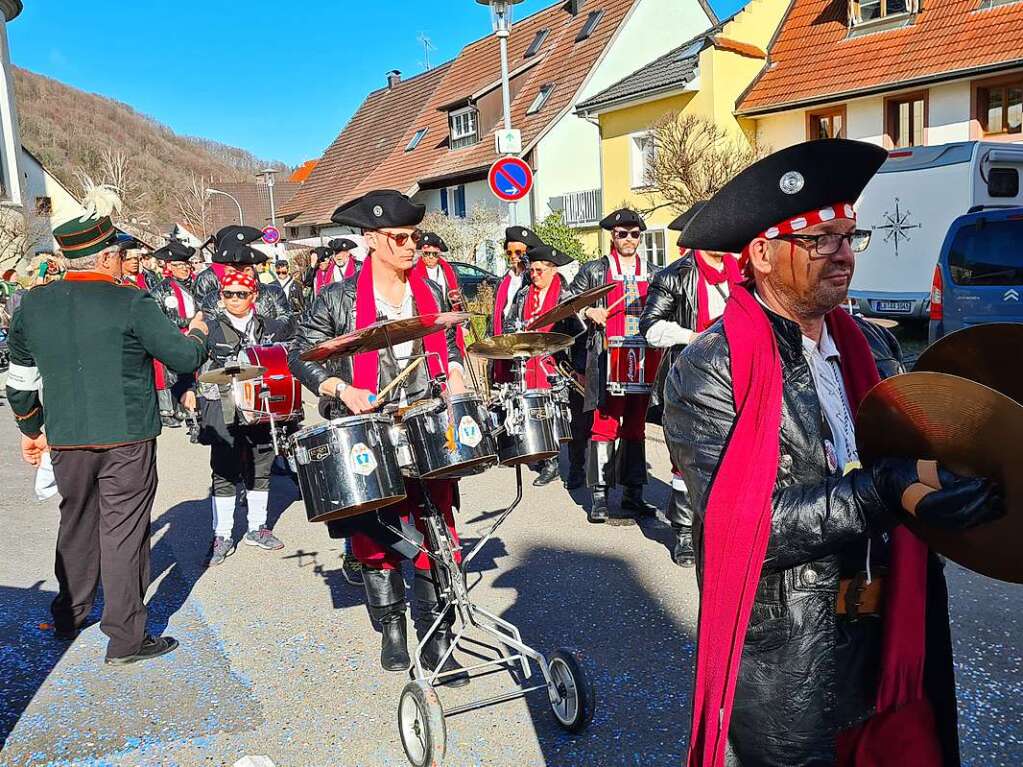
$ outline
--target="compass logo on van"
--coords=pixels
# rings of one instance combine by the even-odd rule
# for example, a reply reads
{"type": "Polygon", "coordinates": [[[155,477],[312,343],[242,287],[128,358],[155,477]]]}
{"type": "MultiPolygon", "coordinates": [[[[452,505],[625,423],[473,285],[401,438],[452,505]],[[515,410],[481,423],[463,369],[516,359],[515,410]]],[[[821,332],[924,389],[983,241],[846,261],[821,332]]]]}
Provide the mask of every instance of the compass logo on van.
{"type": "Polygon", "coordinates": [[[894,201],[894,210],[887,211],[882,215],[885,223],[874,226],[876,230],[884,233],[884,241],[893,243],[896,258],[899,254],[899,247],[900,241],[910,241],[909,230],[921,228],[921,224],[910,224],[911,211],[900,209],[900,199],[896,197],[894,201]]]}

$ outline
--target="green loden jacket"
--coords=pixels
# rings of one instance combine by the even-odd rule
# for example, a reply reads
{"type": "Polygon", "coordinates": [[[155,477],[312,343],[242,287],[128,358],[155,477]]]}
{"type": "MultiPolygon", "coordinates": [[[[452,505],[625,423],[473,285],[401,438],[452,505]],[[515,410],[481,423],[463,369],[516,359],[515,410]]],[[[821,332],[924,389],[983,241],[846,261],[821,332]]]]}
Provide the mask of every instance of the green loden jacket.
{"type": "Polygon", "coordinates": [[[8,340],[10,361],[6,393],[20,430],[28,436],[38,435],[44,425],[49,446],[57,448],[109,447],[154,439],[162,429],[154,384],[153,358],[158,359],[176,373],[194,372],[205,360],[205,335],[196,330],[184,336],[149,294],[132,286],[121,286],[108,276],[93,272],[69,272],[64,280],[29,290],[11,321],[8,340]]]}

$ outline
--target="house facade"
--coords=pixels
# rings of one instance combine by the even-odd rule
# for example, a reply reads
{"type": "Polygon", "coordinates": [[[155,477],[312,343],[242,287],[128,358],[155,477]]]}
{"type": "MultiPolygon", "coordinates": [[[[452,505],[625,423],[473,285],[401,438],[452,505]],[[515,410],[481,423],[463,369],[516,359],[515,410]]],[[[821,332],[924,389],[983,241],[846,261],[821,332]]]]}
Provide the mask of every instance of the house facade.
{"type": "MultiPolygon", "coordinates": [[[[371,93],[283,210],[289,238],[327,237],[344,231],[330,223],[330,215],[339,204],[378,187],[405,191],[432,210],[463,217],[477,204],[494,208],[506,222],[510,211],[490,194],[485,180],[489,167],[497,158],[495,134],[503,126],[499,53],[497,39],[490,35],[466,46],[454,60],[405,81],[398,72],[389,73],[386,87],[371,93]]],[[[718,20],[701,0],[563,0],[514,23],[509,41],[509,64],[512,125],[522,132],[523,156],[534,171],[534,191],[516,207],[516,222],[530,224],[556,210],[583,211],[574,223],[591,225],[601,217],[600,135],[595,122],[576,113],[575,106],[632,70],[671,49],[679,40],[708,28],[718,20]]]]}
{"type": "Polygon", "coordinates": [[[838,2],[823,0],[794,0],[770,48],[765,68],[737,104],[736,115],[756,122],[758,140],[776,149],[817,137],[843,137],[870,141],[889,149],[970,140],[1023,141],[1023,4],[1017,0],[869,0],[838,2]]]}
{"type": "MultiPolygon", "coordinates": [[[[755,132],[754,121],[734,115],[735,102],[763,68],[769,43],[787,7],[787,0],[752,0],[739,14],[709,28],[576,106],[577,115],[598,122],[601,144],[601,177],[602,215],[623,205],[650,212],[646,218],[648,229],[644,234],[644,248],[649,258],[661,266],[677,257],[674,238],[666,227],[678,214],[650,184],[650,168],[656,151],[652,127],[666,117],[675,113],[703,117],[723,130],[734,141],[748,146],[755,132]]],[[[605,237],[599,240],[599,249],[608,247],[605,237]]],[[[591,237],[600,238],[601,232],[593,228],[591,237]]]]}

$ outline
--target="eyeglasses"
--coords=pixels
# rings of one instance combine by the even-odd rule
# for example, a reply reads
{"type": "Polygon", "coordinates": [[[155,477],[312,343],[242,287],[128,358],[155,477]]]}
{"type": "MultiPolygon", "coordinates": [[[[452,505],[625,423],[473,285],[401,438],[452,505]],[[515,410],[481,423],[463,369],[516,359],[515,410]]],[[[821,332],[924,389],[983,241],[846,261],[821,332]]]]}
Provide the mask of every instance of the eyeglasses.
{"type": "Polygon", "coordinates": [[[843,242],[848,242],[852,253],[861,253],[866,249],[870,242],[872,230],[857,230],[847,233],[827,233],[816,235],[804,235],[800,234],[782,235],[775,239],[801,243],[808,251],[813,250],[817,256],[810,255],[811,261],[836,254],[842,246],[843,242]]]}
{"type": "Polygon", "coordinates": [[[619,239],[632,239],[639,240],[641,236],[641,232],[639,229],[633,230],[627,230],[617,229],[612,232],[614,238],[619,239]]]}
{"type": "Polygon", "coordinates": [[[526,252],[526,248],[519,249],[509,248],[505,251],[507,256],[523,256],[526,252]]]}
{"type": "Polygon", "coordinates": [[[543,274],[551,270],[551,267],[539,266],[531,266],[528,271],[532,274],[543,274]]]}
{"type": "Polygon", "coordinates": [[[241,299],[243,300],[249,298],[253,293],[246,291],[223,291],[222,294],[224,298],[229,299],[241,299]]]}
{"type": "Polygon", "coordinates": [[[413,243],[418,244],[422,237],[422,232],[417,229],[410,233],[398,233],[396,234],[380,230],[379,233],[394,241],[395,244],[399,247],[404,246],[411,237],[413,243]]]}

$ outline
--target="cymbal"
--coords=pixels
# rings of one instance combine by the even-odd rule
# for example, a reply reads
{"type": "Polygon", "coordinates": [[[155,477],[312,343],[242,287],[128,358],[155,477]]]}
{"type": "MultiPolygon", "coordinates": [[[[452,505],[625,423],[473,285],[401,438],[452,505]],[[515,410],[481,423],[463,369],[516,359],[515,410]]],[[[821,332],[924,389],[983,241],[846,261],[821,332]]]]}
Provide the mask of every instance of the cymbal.
{"type": "Polygon", "coordinates": [[[570,348],[575,340],[571,336],[559,333],[547,332],[520,332],[506,334],[478,341],[467,348],[468,354],[487,359],[512,359],[533,357],[542,354],[551,354],[570,348]]]}
{"type": "Polygon", "coordinates": [[[319,362],[337,356],[350,356],[363,352],[377,350],[422,338],[435,332],[470,320],[470,314],[463,312],[445,312],[421,315],[410,318],[378,321],[365,327],[320,343],[312,347],[301,355],[301,360],[319,362]]]}
{"type": "Polygon", "coordinates": [[[198,381],[205,384],[228,385],[236,381],[250,380],[261,376],[268,370],[262,366],[229,365],[224,367],[211,369],[198,377],[198,381]]]}
{"type": "Polygon", "coordinates": [[[864,317],[865,321],[886,329],[893,329],[899,326],[898,321],[889,318],[869,317],[864,317]]]}
{"type": "Polygon", "coordinates": [[[1007,514],[998,520],[964,531],[951,531],[929,526],[908,515],[903,516],[908,527],[934,550],[965,567],[986,576],[1013,583],[1023,583],[1023,560],[1017,546],[1023,535],[1023,453],[1015,448],[1023,431],[1023,407],[997,391],[976,382],[943,373],[915,372],[889,378],[873,388],[861,404],[856,419],[857,441],[862,462],[867,466],[884,456],[937,460],[941,466],[964,476],[983,476],[995,480],[1002,488],[1007,514]]]}
{"type": "Polygon", "coordinates": [[[614,283],[609,283],[580,293],[560,303],[553,308],[533,319],[526,327],[527,331],[546,326],[575,315],[581,309],[592,306],[614,289],[614,283]]]}
{"type": "Polygon", "coordinates": [[[995,390],[1023,405],[1023,360],[1020,355],[1023,348],[1023,325],[1012,323],[993,323],[968,327],[945,336],[926,348],[921,354],[912,370],[942,372],[973,380],[995,390]]]}

